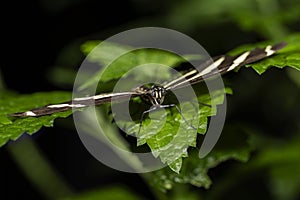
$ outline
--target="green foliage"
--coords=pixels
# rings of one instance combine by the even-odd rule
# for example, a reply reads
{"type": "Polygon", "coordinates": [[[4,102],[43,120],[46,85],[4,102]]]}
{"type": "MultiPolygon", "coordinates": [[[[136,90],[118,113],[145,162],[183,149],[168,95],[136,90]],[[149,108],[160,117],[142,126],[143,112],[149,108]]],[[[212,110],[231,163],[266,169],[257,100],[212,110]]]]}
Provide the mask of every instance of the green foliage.
{"type": "Polygon", "coordinates": [[[232,159],[243,162],[246,162],[249,158],[251,150],[250,144],[248,144],[248,137],[246,133],[236,128],[230,128],[232,129],[225,130],[217,144],[211,153],[210,153],[205,157],[199,160],[199,152],[194,147],[190,152],[189,157],[185,159],[180,174],[175,173],[171,171],[167,168],[154,172],[151,181],[152,185],[159,190],[165,192],[174,188],[178,184],[190,184],[199,187],[203,187],[208,189],[212,183],[208,175],[208,170],[215,167],[225,161],[232,159]]]}
{"type": "Polygon", "coordinates": [[[291,80],[295,82],[294,83],[298,85],[299,89],[300,87],[300,72],[292,69],[289,69],[288,72],[288,74],[291,80]]]}
{"type": "Polygon", "coordinates": [[[300,164],[299,157],[300,159],[300,149],[299,142],[300,144],[300,139],[299,135],[290,139],[285,142],[279,141],[271,141],[270,143],[271,138],[260,138],[261,142],[269,144],[263,147],[261,145],[257,148],[262,148],[260,154],[251,162],[247,168],[252,169],[262,169],[266,170],[269,176],[269,181],[272,193],[274,199],[295,199],[299,193],[300,176],[299,172],[300,164]]]}
{"type": "MultiPolygon", "coordinates": [[[[211,93],[212,97],[203,89],[203,85],[199,85],[194,88],[196,92],[197,97],[194,101],[194,106],[189,102],[184,102],[180,104],[180,106],[184,120],[183,118],[176,108],[167,109],[165,113],[161,110],[150,113],[151,118],[145,118],[142,125],[140,132],[137,136],[137,144],[142,145],[146,143],[150,148],[155,157],[159,157],[163,163],[167,163],[172,170],[179,173],[182,165],[182,158],[187,157],[188,153],[187,151],[189,147],[196,147],[197,134],[205,134],[209,117],[216,115],[216,106],[223,103],[225,94],[232,94],[230,88],[216,90],[211,93]],[[193,107],[197,105],[198,100],[200,102],[198,111],[193,107]],[[192,128],[197,126],[197,131],[192,128]],[[199,116],[198,119],[195,115],[199,116]]],[[[140,125],[138,120],[135,124],[129,121],[118,122],[123,127],[125,127],[127,134],[135,134],[139,132],[140,125]]],[[[141,112],[137,113],[137,120],[142,114],[141,112]]]]}
{"type": "Polygon", "coordinates": [[[168,17],[167,21],[175,27],[182,29],[189,30],[198,27],[217,26],[226,23],[233,23],[240,27],[243,31],[251,31],[259,33],[260,35],[270,39],[281,39],[288,34],[287,24],[296,23],[300,16],[300,4],[295,4],[293,0],[279,0],[275,1],[269,0],[259,0],[255,1],[249,0],[231,0],[227,1],[217,0],[208,1],[202,0],[188,0],[190,1],[179,2],[175,4],[168,17]]]}
{"type": "Polygon", "coordinates": [[[29,95],[18,95],[10,92],[4,91],[1,92],[0,101],[0,146],[2,146],[9,140],[16,140],[24,133],[32,134],[39,130],[42,126],[49,127],[53,126],[54,120],[59,117],[66,117],[72,114],[72,111],[67,112],[57,113],[50,116],[34,117],[17,118],[11,117],[8,115],[17,112],[27,111],[31,109],[40,107],[48,104],[59,103],[70,100],[72,95],[68,92],[45,92],[37,93],[29,95]]]}

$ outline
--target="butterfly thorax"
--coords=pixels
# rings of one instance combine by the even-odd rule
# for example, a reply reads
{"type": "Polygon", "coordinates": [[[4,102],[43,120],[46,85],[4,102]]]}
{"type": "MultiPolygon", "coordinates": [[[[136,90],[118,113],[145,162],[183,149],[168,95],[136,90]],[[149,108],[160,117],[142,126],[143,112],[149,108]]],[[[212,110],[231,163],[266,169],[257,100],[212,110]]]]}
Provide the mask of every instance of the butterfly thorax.
{"type": "Polygon", "coordinates": [[[147,101],[151,102],[151,104],[155,106],[156,105],[161,105],[163,102],[167,91],[166,90],[163,86],[157,84],[153,84],[150,88],[148,85],[144,85],[137,88],[136,91],[140,92],[143,94],[142,97],[144,99],[147,101]]]}

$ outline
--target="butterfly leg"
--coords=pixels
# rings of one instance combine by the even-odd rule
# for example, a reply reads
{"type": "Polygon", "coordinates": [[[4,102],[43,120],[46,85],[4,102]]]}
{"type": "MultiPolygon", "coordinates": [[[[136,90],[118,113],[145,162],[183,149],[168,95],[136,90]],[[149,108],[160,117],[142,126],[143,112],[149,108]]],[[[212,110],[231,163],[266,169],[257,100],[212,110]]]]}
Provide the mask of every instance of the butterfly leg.
{"type": "Polygon", "coordinates": [[[138,134],[139,135],[142,125],[142,121],[143,121],[145,115],[162,107],[159,107],[162,105],[154,105],[156,106],[152,106],[150,109],[143,112],[141,117],[140,120],[138,134]]]}
{"type": "Polygon", "coordinates": [[[142,122],[143,120],[145,115],[158,109],[164,108],[168,108],[175,107],[178,112],[187,125],[189,125],[192,129],[196,130],[198,129],[191,125],[190,125],[186,119],[183,115],[181,111],[176,104],[171,104],[167,105],[156,105],[150,108],[150,109],[143,112],[140,120],[139,127],[138,136],[139,134],[142,126],[142,122]]]}
{"type": "Polygon", "coordinates": [[[181,111],[176,104],[170,104],[168,105],[160,105],[160,108],[166,108],[175,107],[180,115],[181,115],[182,119],[184,120],[186,124],[190,126],[192,129],[197,130],[197,128],[193,127],[195,126],[190,125],[186,119],[183,115],[181,111]]]}

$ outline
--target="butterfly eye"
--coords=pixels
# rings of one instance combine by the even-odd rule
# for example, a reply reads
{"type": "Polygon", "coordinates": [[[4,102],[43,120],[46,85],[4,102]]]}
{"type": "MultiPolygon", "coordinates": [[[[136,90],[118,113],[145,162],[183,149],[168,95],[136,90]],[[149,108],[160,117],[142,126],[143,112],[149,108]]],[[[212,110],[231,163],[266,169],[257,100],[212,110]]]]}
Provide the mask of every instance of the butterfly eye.
{"type": "Polygon", "coordinates": [[[154,89],[151,94],[152,97],[156,97],[157,93],[156,89],[155,91],[154,89]]]}

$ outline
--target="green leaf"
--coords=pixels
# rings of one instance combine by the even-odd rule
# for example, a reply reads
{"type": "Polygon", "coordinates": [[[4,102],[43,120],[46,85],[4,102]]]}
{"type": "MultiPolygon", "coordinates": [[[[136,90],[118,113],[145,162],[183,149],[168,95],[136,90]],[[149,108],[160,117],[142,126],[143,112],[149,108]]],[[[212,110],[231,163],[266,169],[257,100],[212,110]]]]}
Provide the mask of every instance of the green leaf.
{"type": "Polygon", "coordinates": [[[127,134],[137,134],[138,146],[147,143],[155,157],[159,157],[163,163],[167,163],[171,169],[177,173],[180,171],[182,164],[182,158],[187,157],[189,147],[196,147],[197,134],[205,134],[207,128],[208,118],[211,116],[216,115],[217,105],[222,104],[226,93],[232,93],[231,89],[227,88],[225,89],[220,89],[212,92],[212,98],[202,84],[194,87],[197,97],[194,101],[194,105],[189,102],[184,102],[179,105],[182,111],[182,116],[175,107],[165,110],[160,110],[150,113],[150,118],[145,118],[139,133],[139,120],[142,113],[136,113],[137,122],[135,123],[128,121],[119,121],[118,123],[126,130],[127,134]],[[199,109],[195,115],[195,105],[199,102],[203,103],[199,105],[199,109]],[[197,131],[192,127],[198,127],[197,131]],[[181,117],[184,115],[185,120],[181,117]]]}
{"type": "MultiPolygon", "coordinates": [[[[247,67],[252,67],[258,74],[262,74],[263,73],[268,69],[272,67],[283,68],[288,66],[297,70],[300,70],[300,33],[297,33],[286,38],[285,42],[286,41],[288,45],[279,51],[279,52],[272,56],[266,59],[264,59],[255,63],[249,64],[245,66],[247,67]]],[[[244,45],[239,47],[235,49],[230,52],[231,55],[235,55],[242,52],[250,50],[257,47],[265,47],[265,46],[270,44],[274,44],[274,42],[270,43],[271,42],[262,42],[264,43],[254,44],[244,45]]]]}
{"type": "Polygon", "coordinates": [[[9,114],[31,110],[31,109],[41,107],[48,104],[59,103],[70,100],[72,95],[68,92],[51,92],[37,93],[29,95],[19,95],[9,92],[2,91],[0,97],[0,147],[4,145],[8,140],[16,140],[24,133],[32,134],[36,132],[44,126],[48,127],[53,126],[54,120],[60,117],[65,118],[73,113],[70,111],[58,113],[48,116],[37,117],[15,118],[8,116],[9,114]]]}
{"type": "Polygon", "coordinates": [[[172,172],[170,169],[166,168],[157,171],[150,174],[152,175],[150,179],[153,187],[164,192],[173,188],[178,184],[191,184],[197,187],[203,187],[208,189],[212,182],[207,174],[210,169],[215,167],[221,163],[226,161],[232,159],[242,162],[248,161],[250,154],[251,149],[248,143],[248,138],[246,134],[240,130],[236,128],[230,128],[232,129],[225,130],[212,152],[205,157],[200,159],[198,155],[199,153],[194,147],[191,151],[189,157],[184,159],[183,165],[180,174],[172,172]]]}
{"type": "Polygon", "coordinates": [[[63,198],[60,200],[98,200],[102,199],[109,200],[123,199],[130,200],[135,200],[142,199],[124,186],[109,186],[111,187],[107,187],[91,191],[86,192],[76,195],[69,197],[63,198]]]}

